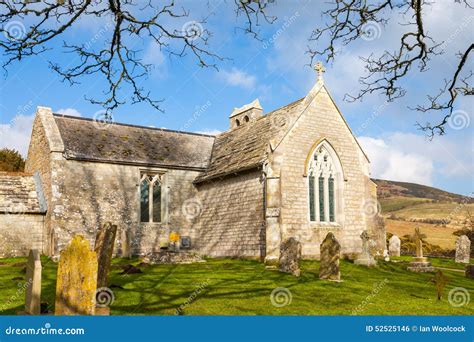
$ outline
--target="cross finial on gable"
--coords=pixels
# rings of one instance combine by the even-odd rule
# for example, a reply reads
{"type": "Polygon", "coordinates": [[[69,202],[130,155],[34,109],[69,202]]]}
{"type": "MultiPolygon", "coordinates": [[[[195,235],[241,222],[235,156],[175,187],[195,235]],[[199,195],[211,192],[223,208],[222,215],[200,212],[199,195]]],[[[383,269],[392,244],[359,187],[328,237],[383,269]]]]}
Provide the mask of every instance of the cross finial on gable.
{"type": "Polygon", "coordinates": [[[317,73],[317,76],[318,80],[322,80],[322,76],[325,71],[325,69],[322,63],[322,62],[319,61],[315,64],[314,69],[317,73]]]}

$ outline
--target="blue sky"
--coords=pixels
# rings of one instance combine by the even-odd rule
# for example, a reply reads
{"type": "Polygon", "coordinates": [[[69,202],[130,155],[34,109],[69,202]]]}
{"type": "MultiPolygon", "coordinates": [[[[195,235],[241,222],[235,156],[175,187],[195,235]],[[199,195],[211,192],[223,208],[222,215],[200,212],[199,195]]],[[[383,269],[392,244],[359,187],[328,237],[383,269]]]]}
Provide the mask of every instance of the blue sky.
{"type": "MultiPolygon", "coordinates": [[[[178,1],[191,9],[189,16],[176,23],[178,27],[190,21],[208,18],[203,27],[213,33],[207,48],[228,59],[216,62],[220,71],[209,68],[200,68],[191,54],[183,58],[171,57],[148,40],[128,42],[140,51],[145,61],[155,66],[149,77],[140,83],[157,99],[163,99],[162,113],[145,104],[126,104],[114,111],[114,120],[118,122],[199,132],[217,133],[229,128],[228,116],[234,109],[259,98],[266,113],[306,95],[316,80],[315,72],[307,65],[310,60],[306,53],[310,32],[322,22],[320,15],[323,1],[279,1],[274,11],[278,18],[273,24],[261,26],[261,42],[235,28],[244,25],[243,18],[236,18],[232,2],[212,1],[210,8],[190,1],[178,1]]],[[[404,98],[388,104],[384,97],[374,94],[357,103],[348,103],[342,100],[345,93],[355,94],[359,88],[358,78],[364,75],[363,64],[359,57],[397,47],[400,34],[407,29],[396,24],[400,18],[393,18],[386,27],[377,27],[374,39],[359,41],[352,45],[340,48],[340,53],[333,64],[326,65],[325,82],[351,127],[372,161],[372,176],[381,178],[421,183],[468,195],[474,191],[474,135],[473,100],[464,98],[456,105],[463,125],[448,127],[447,135],[430,141],[415,126],[416,122],[435,121],[441,117],[422,115],[407,108],[424,102],[425,95],[434,92],[441,86],[444,77],[454,70],[457,61],[455,53],[467,47],[474,37],[472,26],[474,16],[461,5],[444,0],[432,5],[425,19],[426,30],[439,41],[446,41],[446,53],[434,59],[429,71],[421,73],[415,68],[402,83],[408,92],[404,98]]],[[[89,43],[92,48],[101,46],[109,32],[105,21],[87,18],[48,46],[52,49],[45,54],[25,59],[10,68],[7,75],[1,78],[0,117],[0,146],[15,148],[26,154],[33,115],[37,105],[52,107],[54,111],[91,118],[102,108],[88,102],[83,96],[99,96],[104,89],[104,81],[100,76],[84,77],[79,85],[69,86],[48,68],[48,59],[63,65],[73,62],[74,55],[64,53],[61,41],[89,43]]]]}

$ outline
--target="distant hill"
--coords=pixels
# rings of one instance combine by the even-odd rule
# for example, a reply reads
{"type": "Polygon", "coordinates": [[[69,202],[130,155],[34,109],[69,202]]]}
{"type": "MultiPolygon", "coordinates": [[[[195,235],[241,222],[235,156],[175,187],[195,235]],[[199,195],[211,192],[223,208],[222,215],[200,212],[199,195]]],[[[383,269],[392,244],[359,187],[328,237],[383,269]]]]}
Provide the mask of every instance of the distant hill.
{"type": "Polygon", "coordinates": [[[415,227],[419,227],[427,236],[427,241],[446,249],[453,249],[456,238],[455,232],[467,228],[473,229],[474,207],[474,198],[452,193],[428,186],[412,183],[373,179],[377,186],[378,199],[381,206],[381,212],[385,219],[386,228],[388,233],[396,234],[400,237],[413,234],[415,227]]]}
{"type": "Polygon", "coordinates": [[[379,198],[402,197],[410,197],[428,199],[439,201],[462,203],[474,203],[474,198],[452,193],[432,187],[413,183],[393,181],[377,179],[371,179],[378,185],[377,193],[379,198]]]}

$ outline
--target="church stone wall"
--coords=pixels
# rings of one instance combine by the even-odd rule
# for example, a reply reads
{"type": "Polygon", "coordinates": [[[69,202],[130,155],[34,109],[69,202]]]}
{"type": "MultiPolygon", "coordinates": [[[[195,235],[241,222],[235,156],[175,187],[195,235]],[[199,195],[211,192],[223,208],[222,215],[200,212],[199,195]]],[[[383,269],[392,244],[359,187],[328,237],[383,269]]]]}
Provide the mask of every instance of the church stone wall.
{"type": "Polygon", "coordinates": [[[24,256],[28,255],[30,249],[37,249],[41,251],[43,246],[43,231],[44,215],[38,214],[10,214],[0,214],[0,258],[9,257],[24,256]]]}
{"type": "MultiPolygon", "coordinates": [[[[50,203],[52,198],[51,175],[51,154],[48,141],[41,116],[36,114],[34,122],[25,168],[25,172],[39,172],[44,194],[48,203],[50,203]]],[[[42,229],[42,233],[45,238],[42,247],[43,247],[42,251],[46,254],[50,254],[50,248],[49,241],[46,237],[50,236],[50,224],[51,212],[47,211],[45,219],[45,223],[42,229]]]]}
{"type": "Polygon", "coordinates": [[[261,172],[252,172],[199,185],[192,184],[199,172],[186,170],[169,170],[157,169],[165,172],[163,188],[163,223],[139,223],[139,193],[140,167],[101,163],[85,162],[62,159],[54,162],[56,175],[56,191],[51,209],[55,244],[55,254],[59,253],[75,234],[81,234],[93,242],[98,228],[105,222],[110,221],[118,225],[119,230],[116,248],[120,255],[125,231],[129,231],[129,242],[133,255],[142,255],[159,250],[161,240],[167,241],[171,231],[177,231],[183,236],[191,236],[192,250],[202,254],[217,257],[223,256],[260,258],[264,254],[263,217],[263,185],[260,179],[261,172]]]}
{"type": "Polygon", "coordinates": [[[341,244],[343,254],[350,254],[359,252],[361,247],[360,233],[368,227],[364,207],[373,197],[369,196],[369,164],[328,94],[323,88],[316,96],[299,120],[274,153],[274,159],[281,160],[280,176],[281,196],[281,240],[294,236],[302,242],[303,257],[318,257],[320,244],[328,232],[333,232],[341,244]],[[306,159],[316,143],[325,138],[334,148],[340,159],[346,180],[342,184],[342,197],[337,200],[343,207],[343,215],[337,219],[337,224],[331,223],[318,223],[309,221],[308,187],[305,172],[306,159]]]}
{"type": "Polygon", "coordinates": [[[263,187],[261,176],[261,171],[254,171],[223,179],[213,180],[198,185],[198,197],[203,206],[198,222],[195,226],[198,238],[197,245],[199,252],[205,255],[216,257],[243,257],[259,259],[264,258],[265,240],[264,230],[263,187]]]}
{"type": "Polygon", "coordinates": [[[190,226],[181,213],[184,200],[194,197],[195,189],[192,182],[198,173],[194,171],[157,169],[153,168],[147,170],[164,172],[163,197],[163,219],[161,223],[139,223],[139,192],[140,172],[142,168],[135,166],[68,160],[62,159],[53,162],[56,175],[54,185],[53,201],[50,209],[52,213],[51,224],[54,231],[55,249],[54,254],[58,254],[76,233],[83,235],[93,243],[98,228],[106,222],[110,221],[118,225],[118,238],[115,250],[120,253],[122,249],[122,243],[125,238],[125,232],[129,231],[127,241],[131,248],[131,253],[135,255],[142,255],[158,250],[160,239],[167,240],[171,230],[178,231],[183,235],[189,234],[190,226]]]}

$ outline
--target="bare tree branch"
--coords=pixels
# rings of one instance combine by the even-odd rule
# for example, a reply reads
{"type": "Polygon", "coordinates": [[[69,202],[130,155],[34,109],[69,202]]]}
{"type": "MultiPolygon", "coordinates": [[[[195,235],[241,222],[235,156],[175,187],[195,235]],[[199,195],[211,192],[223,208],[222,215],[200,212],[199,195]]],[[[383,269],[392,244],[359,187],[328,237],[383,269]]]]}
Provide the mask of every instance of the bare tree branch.
{"type": "Polygon", "coordinates": [[[427,123],[424,125],[417,123],[417,126],[423,131],[427,132],[430,138],[437,134],[440,135],[445,135],[445,127],[449,120],[452,116],[456,99],[459,94],[463,96],[474,95],[474,90],[472,86],[467,83],[473,74],[471,69],[467,75],[468,76],[460,77],[468,59],[470,53],[474,51],[474,44],[471,44],[465,52],[459,54],[460,60],[454,73],[453,78],[449,81],[445,81],[444,87],[440,89],[439,93],[434,96],[427,95],[430,103],[429,106],[417,106],[416,110],[423,112],[426,112],[434,110],[442,111],[444,115],[443,119],[438,124],[434,125],[427,123]],[[441,99],[444,94],[448,94],[448,100],[441,102],[441,99]]]}
{"type": "MultiPolygon", "coordinates": [[[[360,57],[365,63],[367,74],[359,79],[363,89],[356,95],[346,94],[345,99],[349,101],[360,100],[368,94],[381,93],[387,97],[389,102],[404,96],[406,92],[401,83],[413,68],[417,68],[420,73],[428,70],[431,60],[435,56],[445,53],[441,48],[443,42],[437,42],[426,33],[423,19],[426,6],[432,5],[426,0],[383,0],[379,1],[359,0],[336,0],[333,8],[322,13],[329,21],[324,27],[314,30],[309,40],[319,46],[324,38],[328,37],[328,43],[318,49],[308,48],[312,64],[315,58],[324,57],[328,63],[336,58],[338,45],[344,46],[360,39],[370,39],[371,30],[381,30],[395,14],[402,14],[412,19],[400,24],[407,27],[407,31],[401,35],[399,47],[395,52],[386,50],[379,56],[372,54],[367,57],[360,57]]],[[[427,124],[419,127],[431,136],[445,133],[444,127],[452,112],[457,95],[472,95],[472,87],[468,84],[472,71],[465,71],[467,58],[472,49],[472,44],[461,56],[459,65],[451,81],[446,83],[437,96],[428,96],[432,105],[428,107],[419,106],[415,109],[426,112],[432,110],[449,110],[440,124],[433,125],[427,124]],[[450,100],[440,105],[439,101],[446,93],[450,94],[450,100]]],[[[473,8],[468,0],[464,0],[465,8],[473,8]]]]}
{"type": "Polygon", "coordinates": [[[246,33],[251,34],[254,38],[259,39],[259,31],[256,29],[259,27],[262,20],[267,23],[272,24],[277,18],[268,14],[267,13],[268,6],[275,3],[275,0],[234,0],[236,7],[236,15],[238,16],[243,15],[245,19],[246,24],[244,30],[246,33]]]}
{"type": "Polygon", "coordinates": [[[137,6],[138,2],[133,0],[81,1],[68,1],[46,0],[39,3],[31,3],[14,0],[0,3],[0,45],[7,59],[2,63],[5,70],[11,63],[20,61],[27,57],[43,53],[48,49],[47,44],[58,38],[85,16],[101,18],[107,29],[103,30],[105,45],[97,49],[88,42],[79,45],[63,43],[65,51],[73,54],[72,62],[66,68],[54,62],[50,62],[50,67],[64,79],[72,84],[78,83],[80,78],[87,75],[102,74],[107,82],[107,89],[104,93],[105,98],[88,98],[92,103],[102,105],[108,113],[126,102],[128,89],[131,89],[130,95],[132,103],[144,102],[161,111],[159,100],[152,99],[149,93],[140,86],[140,79],[147,77],[152,66],[143,62],[141,51],[132,49],[134,40],[151,39],[159,49],[163,49],[172,56],[182,57],[190,53],[195,57],[201,67],[217,67],[212,61],[223,59],[207,49],[210,32],[204,28],[205,21],[189,21],[181,26],[182,18],[189,16],[189,12],[181,8],[177,8],[173,0],[163,5],[151,0],[146,1],[143,6],[137,6]]]}

